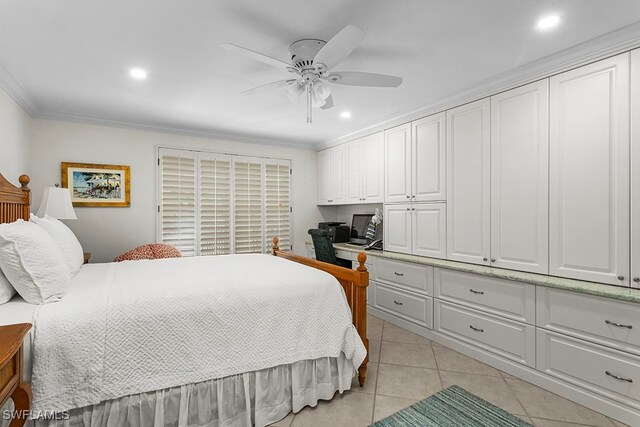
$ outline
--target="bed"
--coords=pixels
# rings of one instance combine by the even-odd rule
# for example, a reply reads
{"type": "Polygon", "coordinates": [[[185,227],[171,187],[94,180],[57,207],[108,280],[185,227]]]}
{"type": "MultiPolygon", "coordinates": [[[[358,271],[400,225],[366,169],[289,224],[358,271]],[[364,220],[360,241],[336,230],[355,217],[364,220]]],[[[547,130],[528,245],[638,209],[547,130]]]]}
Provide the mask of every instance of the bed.
{"type": "MultiPolygon", "coordinates": [[[[18,295],[0,307],[0,325],[33,319],[34,328],[25,342],[25,375],[33,391],[33,414],[63,413],[55,420],[36,420],[35,425],[218,425],[222,426],[267,425],[318,401],[350,389],[355,370],[361,387],[366,379],[368,344],[366,336],[366,289],[368,282],[364,252],[358,255],[359,266],[355,271],[281,251],[274,236],[272,254],[216,256],[85,265],[72,280],[67,295],[57,302],[35,306],[23,302],[18,295]]],[[[0,176],[0,224],[29,218],[29,178],[21,176],[21,187],[15,187],[0,176]]]]}

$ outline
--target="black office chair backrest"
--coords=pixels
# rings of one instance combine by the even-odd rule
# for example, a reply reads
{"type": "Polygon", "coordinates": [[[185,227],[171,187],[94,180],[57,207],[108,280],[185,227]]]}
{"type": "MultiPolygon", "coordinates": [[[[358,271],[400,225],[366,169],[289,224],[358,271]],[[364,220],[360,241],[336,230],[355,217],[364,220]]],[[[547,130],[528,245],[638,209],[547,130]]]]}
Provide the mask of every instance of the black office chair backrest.
{"type": "Polygon", "coordinates": [[[307,233],[311,235],[316,255],[316,260],[338,265],[334,247],[333,247],[331,235],[326,230],[316,229],[309,229],[307,233]]]}

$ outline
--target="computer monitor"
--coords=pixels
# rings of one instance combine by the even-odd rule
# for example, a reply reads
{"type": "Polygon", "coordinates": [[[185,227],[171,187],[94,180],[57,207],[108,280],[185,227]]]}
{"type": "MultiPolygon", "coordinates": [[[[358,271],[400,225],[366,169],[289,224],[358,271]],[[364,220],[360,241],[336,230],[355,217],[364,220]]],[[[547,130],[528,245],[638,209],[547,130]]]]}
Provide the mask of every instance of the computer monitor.
{"type": "Polygon", "coordinates": [[[369,224],[374,214],[354,214],[352,220],[351,232],[350,237],[357,239],[365,239],[366,232],[369,224]]]}

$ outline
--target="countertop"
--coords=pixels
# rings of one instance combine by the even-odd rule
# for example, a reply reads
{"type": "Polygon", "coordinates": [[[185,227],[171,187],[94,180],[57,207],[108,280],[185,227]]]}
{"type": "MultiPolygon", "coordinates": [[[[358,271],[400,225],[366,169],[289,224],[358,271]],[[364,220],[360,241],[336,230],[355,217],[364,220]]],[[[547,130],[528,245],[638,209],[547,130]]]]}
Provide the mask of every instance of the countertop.
{"type": "MultiPolygon", "coordinates": [[[[603,297],[640,304],[640,289],[636,289],[552,276],[504,269],[459,262],[384,251],[371,250],[365,252],[368,257],[378,257],[426,265],[441,268],[477,274],[503,279],[527,283],[579,293],[603,297]]],[[[363,247],[346,243],[335,243],[334,248],[357,253],[363,251],[363,247]]]]}

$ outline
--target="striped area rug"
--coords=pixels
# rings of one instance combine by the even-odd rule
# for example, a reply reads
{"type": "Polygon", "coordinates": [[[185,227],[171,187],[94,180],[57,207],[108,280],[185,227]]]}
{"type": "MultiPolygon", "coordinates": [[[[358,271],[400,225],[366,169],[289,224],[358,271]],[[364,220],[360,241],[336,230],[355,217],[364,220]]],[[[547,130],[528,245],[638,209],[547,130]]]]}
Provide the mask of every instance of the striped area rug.
{"type": "Polygon", "coordinates": [[[531,425],[488,402],[468,392],[459,386],[454,385],[395,413],[388,417],[374,423],[370,427],[457,427],[461,426],[468,427],[531,427],[531,425]]]}

